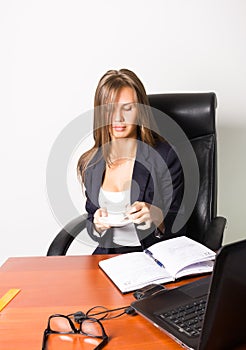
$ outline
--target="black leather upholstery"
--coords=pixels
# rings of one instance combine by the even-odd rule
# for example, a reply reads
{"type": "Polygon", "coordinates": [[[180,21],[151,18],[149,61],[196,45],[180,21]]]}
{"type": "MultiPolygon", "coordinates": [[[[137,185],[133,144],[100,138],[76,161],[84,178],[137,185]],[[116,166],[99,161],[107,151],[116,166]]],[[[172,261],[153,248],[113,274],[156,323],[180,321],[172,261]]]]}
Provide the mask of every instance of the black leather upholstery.
{"type": "MultiPolygon", "coordinates": [[[[200,176],[200,184],[198,196],[194,209],[187,223],[187,236],[196,240],[215,250],[221,248],[226,219],[222,217],[217,217],[217,164],[216,131],[215,114],[217,103],[215,92],[209,93],[183,93],[161,94],[149,95],[150,105],[156,109],[163,112],[176,121],[186,134],[191,143],[196,155],[198,163],[200,176]]],[[[86,215],[82,215],[74,219],[59,232],[50,246],[47,255],[65,255],[69,247],[73,240],[85,226],[86,215]]],[[[165,126],[161,123],[161,118],[157,118],[157,122],[161,135],[165,126]]]]}

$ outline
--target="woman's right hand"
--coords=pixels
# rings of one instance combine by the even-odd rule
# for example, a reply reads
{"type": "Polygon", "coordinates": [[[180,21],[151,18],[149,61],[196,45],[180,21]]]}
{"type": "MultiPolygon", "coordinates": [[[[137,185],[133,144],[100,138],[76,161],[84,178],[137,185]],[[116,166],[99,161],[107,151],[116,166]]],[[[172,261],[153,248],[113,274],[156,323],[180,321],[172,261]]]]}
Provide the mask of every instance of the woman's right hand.
{"type": "Polygon", "coordinates": [[[111,226],[101,220],[101,218],[109,216],[106,208],[99,208],[99,210],[98,208],[94,214],[94,222],[93,220],[94,226],[95,228],[98,233],[101,233],[106,230],[110,228],[111,226]]]}

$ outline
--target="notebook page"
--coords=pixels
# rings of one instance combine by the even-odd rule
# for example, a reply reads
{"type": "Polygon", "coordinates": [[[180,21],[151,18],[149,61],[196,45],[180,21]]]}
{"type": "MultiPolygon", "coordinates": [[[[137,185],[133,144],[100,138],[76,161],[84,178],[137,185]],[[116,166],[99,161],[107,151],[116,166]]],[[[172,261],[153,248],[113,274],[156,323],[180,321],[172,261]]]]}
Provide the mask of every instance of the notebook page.
{"type": "MultiPolygon", "coordinates": [[[[187,266],[200,262],[209,261],[215,258],[215,254],[213,251],[199,243],[187,237],[183,236],[161,242],[154,245],[149,249],[153,253],[154,257],[161,261],[165,267],[171,275],[176,276],[176,273],[187,266]]],[[[193,265],[193,271],[195,268],[193,265]]]]}
{"type": "Polygon", "coordinates": [[[100,261],[99,265],[104,271],[118,287],[122,292],[133,290],[149,284],[152,282],[163,283],[168,282],[172,280],[172,278],[168,272],[163,268],[159,266],[148,256],[142,252],[135,252],[133,253],[123,254],[115,257],[100,261]]]}

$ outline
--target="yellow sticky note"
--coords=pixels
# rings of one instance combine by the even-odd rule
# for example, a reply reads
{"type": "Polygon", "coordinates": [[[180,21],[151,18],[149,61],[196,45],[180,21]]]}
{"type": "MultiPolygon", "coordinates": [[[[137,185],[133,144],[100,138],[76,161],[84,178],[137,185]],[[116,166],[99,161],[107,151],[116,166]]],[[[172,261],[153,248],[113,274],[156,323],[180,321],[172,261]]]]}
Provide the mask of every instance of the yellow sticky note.
{"type": "Polygon", "coordinates": [[[0,311],[17,295],[20,291],[20,289],[12,288],[14,289],[11,289],[3,295],[4,296],[0,298],[0,311]]]}

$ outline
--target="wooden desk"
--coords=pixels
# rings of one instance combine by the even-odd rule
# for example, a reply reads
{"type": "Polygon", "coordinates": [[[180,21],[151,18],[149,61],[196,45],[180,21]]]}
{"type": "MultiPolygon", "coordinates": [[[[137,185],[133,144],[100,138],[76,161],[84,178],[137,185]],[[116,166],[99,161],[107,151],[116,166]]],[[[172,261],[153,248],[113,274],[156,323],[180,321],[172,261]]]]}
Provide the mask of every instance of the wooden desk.
{"type": "MultiPolygon", "coordinates": [[[[9,258],[0,269],[0,297],[11,288],[21,288],[20,292],[0,313],[0,350],[41,350],[43,332],[46,327],[48,316],[54,313],[60,313],[67,314],[81,310],[86,311],[93,306],[100,305],[110,308],[125,306],[129,305],[134,299],[131,293],[123,296],[114,285],[98,267],[99,260],[104,259],[110,256],[67,256],[63,257],[43,257],[9,258]]],[[[105,329],[110,338],[109,342],[105,349],[130,350],[137,350],[182,349],[179,345],[140,316],[124,315],[117,319],[109,320],[104,322],[105,329]]]]}

